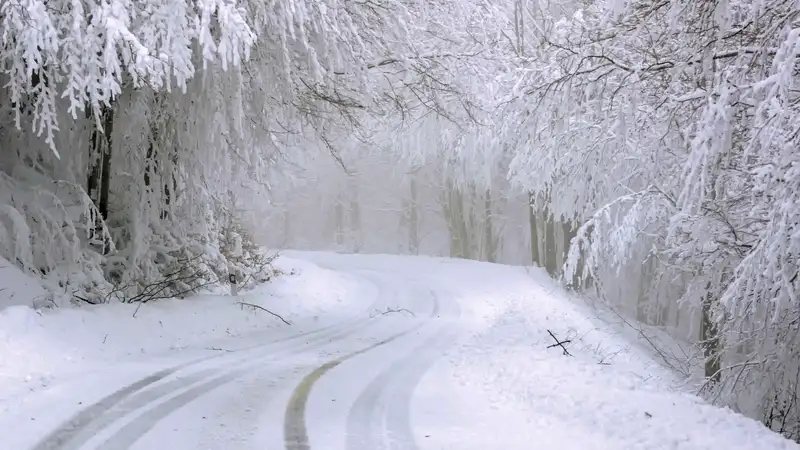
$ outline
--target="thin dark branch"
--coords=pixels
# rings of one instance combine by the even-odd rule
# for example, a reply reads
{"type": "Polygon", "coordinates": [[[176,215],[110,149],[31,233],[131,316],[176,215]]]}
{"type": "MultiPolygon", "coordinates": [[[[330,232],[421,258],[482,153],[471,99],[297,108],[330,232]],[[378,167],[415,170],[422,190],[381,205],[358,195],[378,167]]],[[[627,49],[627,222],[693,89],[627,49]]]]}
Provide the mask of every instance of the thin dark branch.
{"type": "Polygon", "coordinates": [[[238,304],[245,306],[247,306],[264,311],[276,317],[281,320],[281,321],[287,325],[291,325],[291,323],[286,320],[281,316],[261,306],[255,304],[244,302],[235,302],[238,304]]]}
{"type": "Polygon", "coordinates": [[[567,356],[573,356],[568,351],[564,344],[571,342],[572,341],[568,340],[561,341],[548,329],[547,331],[552,338],[556,341],[556,344],[551,345],[546,348],[551,348],[557,346],[561,347],[563,351],[563,354],[567,356]]]}

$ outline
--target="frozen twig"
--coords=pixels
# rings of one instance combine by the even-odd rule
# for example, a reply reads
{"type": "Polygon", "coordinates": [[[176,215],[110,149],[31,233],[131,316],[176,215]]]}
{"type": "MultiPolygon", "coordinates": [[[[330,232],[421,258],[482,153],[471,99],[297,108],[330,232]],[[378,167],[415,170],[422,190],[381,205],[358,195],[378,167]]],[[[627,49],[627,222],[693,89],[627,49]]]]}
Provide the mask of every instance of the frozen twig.
{"type": "Polygon", "coordinates": [[[385,311],[381,311],[377,309],[373,312],[376,314],[372,314],[371,313],[370,318],[374,318],[378,315],[387,315],[392,313],[396,313],[405,312],[411,315],[411,316],[415,316],[415,314],[411,311],[407,309],[403,308],[398,308],[392,309],[388,307],[387,307],[385,311]]]}
{"type": "Polygon", "coordinates": [[[276,317],[286,324],[287,325],[291,325],[291,323],[286,320],[281,316],[261,306],[255,304],[244,302],[235,302],[238,304],[243,305],[241,306],[246,306],[264,311],[276,317]]]}
{"type": "Polygon", "coordinates": [[[139,302],[132,315],[133,318],[137,318],[136,317],[140,308],[144,303],[145,302],[139,302]]]}

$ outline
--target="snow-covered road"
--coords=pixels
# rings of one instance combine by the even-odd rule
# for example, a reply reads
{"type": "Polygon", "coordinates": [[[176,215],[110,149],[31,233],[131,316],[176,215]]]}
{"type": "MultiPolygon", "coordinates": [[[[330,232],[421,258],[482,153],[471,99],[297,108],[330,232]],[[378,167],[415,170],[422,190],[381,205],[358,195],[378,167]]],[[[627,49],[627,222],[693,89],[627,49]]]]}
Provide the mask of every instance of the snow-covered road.
{"type": "MultiPolygon", "coordinates": [[[[12,364],[0,365],[8,374],[4,389],[15,394],[0,395],[0,449],[104,449],[206,449],[343,450],[526,449],[544,447],[563,449],[719,449],[773,449],[798,447],[751,420],[711,406],[690,395],[673,391],[676,380],[644,351],[592,316],[590,309],[571,301],[540,275],[518,268],[444,259],[299,253],[293,255],[308,270],[291,285],[277,283],[270,291],[243,294],[245,300],[258,303],[289,317],[293,325],[262,327],[228,318],[225,332],[192,339],[174,330],[168,339],[180,338],[185,345],[158,347],[159,338],[136,353],[122,343],[102,355],[85,351],[88,342],[103,334],[103,347],[116,326],[122,328],[122,315],[108,314],[109,328],[86,334],[71,345],[85,349],[78,362],[55,364],[50,356],[46,364],[27,368],[26,384],[16,383],[12,364]],[[305,291],[306,303],[331,297],[325,286],[340,293],[318,310],[284,305],[305,291]],[[571,357],[552,347],[548,330],[570,341],[571,357]],[[48,383],[30,383],[44,374],[46,369],[48,383]]],[[[64,322],[63,313],[29,317],[17,342],[37,342],[30,350],[55,356],[55,340],[69,340],[69,333],[54,333],[55,324],[64,322]]],[[[171,317],[173,327],[192,320],[211,325],[228,311],[241,311],[219,296],[207,315],[191,316],[198,303],[143,315],[136,324],[161,323],[171,317]]],[[[132,340],[149,329],[144,326],[125,335],[132,340]]],[[[8,333],[0,357],[14,345],[8,333]]]]}

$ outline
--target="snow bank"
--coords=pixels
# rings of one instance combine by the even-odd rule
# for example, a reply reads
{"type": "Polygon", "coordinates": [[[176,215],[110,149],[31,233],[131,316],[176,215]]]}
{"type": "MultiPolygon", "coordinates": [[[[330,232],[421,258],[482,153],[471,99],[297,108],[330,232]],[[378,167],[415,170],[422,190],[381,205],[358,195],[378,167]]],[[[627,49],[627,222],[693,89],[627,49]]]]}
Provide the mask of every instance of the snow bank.
{"type": "Polygon", "coordinates": [[[20,305],[29,306],[38,306],[46,302],[50,297],[37,280],[23,272],[2,256],[0,256],[0,310],[7,307],[20,305]]]}
{"type": "Polygon", "coordinates": [[[425,278],[440,296],[453,296],[459,303],[468,335],[429,371],[418,388],[411,406],[420,449],[457,448],[461,450],[495,448],[528,449],[534,441],[536,446],[563,449],[715,449],[796,449],[800,446],[765,428],[762,424],[731,411],[713,406],[696,396],[679,390],[687,386],[678,375],[663,366],[642,344],[628,340],[618,325],[601,321],[594,310],[575,301],[539,270],[434,258],[407,261],[405,270],[395,257],[366,257],[371,265],[396,265],[394,271],[406,271],[409,278],[425,278]],[[548,330],[563,342],[572,356],[565,356],[561,347],[547,348],[555,343],[548,330]],[[468,429],[458,426],[465,423],[479,426],[468,429]]]}
{"type": "MultiPolygon", "coordinates": [[[[178,349],[205,351],[206,347],[217,346],[217,342],[250,335],[264,330],[293,331],[311,323],[330,321],[365,310],[375,294],[374,287],[355,276],[326,270],[304,261],[281,257],[275,263],[285,273],[269,283],[234,297],[227,295],[202,295],[182,300],[164,300],[141,305],[129,304],[115,304],[35,310],[25,306],[12,306],[0,311],[0,401],[8,399],[22,392],[35,389],[122,361],[133,361],[142,356],[159,357],[178,349]],[[244,302],[262,306],[280,315],[293,324],[290,328],[269,314],[236,303],[244,302]]],[[[22,304],[30,304],[31,289],[22,304]]],[[[25,291],[18,290],[20,299],[25,291]]]]}

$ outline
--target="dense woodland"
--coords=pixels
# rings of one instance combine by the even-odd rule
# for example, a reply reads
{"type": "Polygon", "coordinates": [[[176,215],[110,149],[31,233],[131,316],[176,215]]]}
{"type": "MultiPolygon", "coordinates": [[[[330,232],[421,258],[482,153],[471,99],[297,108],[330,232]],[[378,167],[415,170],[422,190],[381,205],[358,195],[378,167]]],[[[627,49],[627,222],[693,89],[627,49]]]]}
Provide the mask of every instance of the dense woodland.
{"type": "Polygon", "coordinates": [[[258,245],[430,254],[540,266],[569,286],[633,319],[661,329],[698,350],[678,357],[704,374],[701,391],[708,399],[757,419],[790,438],[800,441],[800,260],[800,98],[797,57],[800,52],[800,6],[793,1],[599,0],[460,0],[2,0],[0,12],[0,256],[41,279],[55,304],[142,301],[191,293],[234,272],[251,281],[265,280],[268,258],[258,245]]]}

